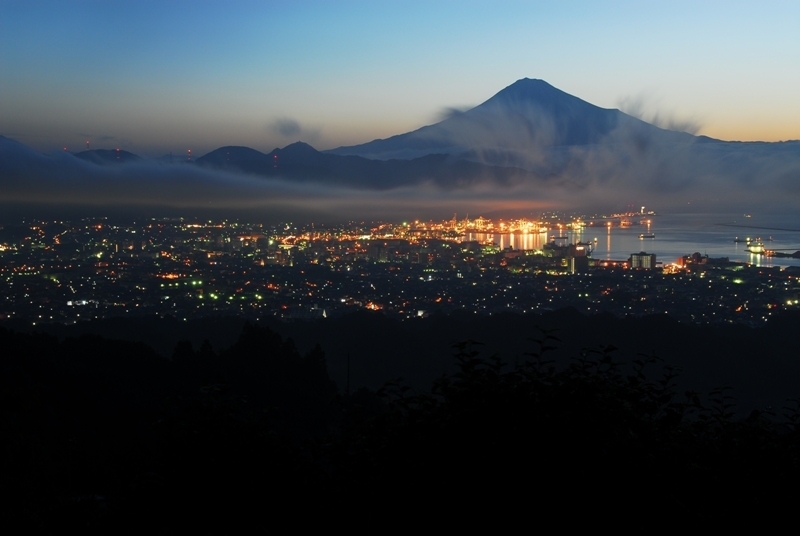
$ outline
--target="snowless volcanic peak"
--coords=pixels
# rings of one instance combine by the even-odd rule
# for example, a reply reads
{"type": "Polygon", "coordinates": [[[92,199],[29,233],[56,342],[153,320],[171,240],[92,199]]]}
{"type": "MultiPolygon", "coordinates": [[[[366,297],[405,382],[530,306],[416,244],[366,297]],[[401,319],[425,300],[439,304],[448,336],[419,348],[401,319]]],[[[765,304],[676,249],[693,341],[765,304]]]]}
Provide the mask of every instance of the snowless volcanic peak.
{"type": "Polygon", "coordinates": [[[531,106],[538,108],[540,112],[555,115],[570,114],[577,110],[586,113],[590,108],[599,109],[599,108],[554,87],[543,80],[524,78],[505,88],[475,109],[487,109],[501,107],[522,111],[531,106]]]}
{"type": "Polygon", "coordinates": [[[343,155],[348,154],[380,159],[411,158],[433,153],[443,153],[486,160],[473,155],[548,149],[571,146],[582,146],[612,142],[619,131],[658,138],[666,143],[685,142],[693,137],[684,133],[665,131],[616,110],[600,108],[560,90],[542,80],[524,78],[505,88],[480,105],[465,112],[453,115],[438,123],[404,134],[355,146],[336,148],[331,153],[343,155]]]}

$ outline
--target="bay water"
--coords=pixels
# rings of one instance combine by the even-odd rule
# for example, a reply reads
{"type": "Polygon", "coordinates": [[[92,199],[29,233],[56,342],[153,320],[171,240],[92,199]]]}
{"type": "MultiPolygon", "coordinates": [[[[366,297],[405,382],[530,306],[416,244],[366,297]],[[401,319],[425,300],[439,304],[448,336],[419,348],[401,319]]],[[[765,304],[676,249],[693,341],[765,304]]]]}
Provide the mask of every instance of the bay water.
{"type": "Polygon", "coordinates": [[[747,262],[758,266],[773,267],[800,266],[800,259],[772,257],[747,252],[746,239],[760,239],[768,250],[790,253],[800,250],[800,214],[744,214],[676,213],[630,217],[631,226],[621,227],[618,219],[594,220],[593,224],[578,230],[553,228],[546,233],[514,234],[468,233],[463,240],[493,241],[502,248],[523,249],[539,249],[555,237],[559,237],[559,243],[591,242],[594,246],[592,257],[596,259],[615,260],[627,260],[632,253],[646,252],[656,254],[657,261],[666,264],[675,263],[679,258],[696,252],[713,258],[726,257],[732,261],[747,262]],[[640,238],[644,234],[652,234],[655,238],[640,238]]]}

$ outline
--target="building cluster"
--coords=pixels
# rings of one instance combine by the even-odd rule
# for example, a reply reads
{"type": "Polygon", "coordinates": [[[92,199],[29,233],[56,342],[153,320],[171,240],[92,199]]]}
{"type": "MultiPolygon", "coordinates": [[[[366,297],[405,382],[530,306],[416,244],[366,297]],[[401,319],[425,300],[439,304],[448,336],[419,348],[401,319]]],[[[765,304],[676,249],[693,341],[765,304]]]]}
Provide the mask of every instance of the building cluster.
{"type": "MultiPolygon", "coordinates": [[[[379,310],[396,317],[408,318],[460,310],[478,314],[538,312],[570,306],[589,314],[608,312],[618,315],[667,314],[686,321],[760,323],[782,309],[798,307],[800,284],[797,271],[766,268],[688,254],[680,263],[661,268],[653,255],[642,251],[618,262],[592,259],[591,245],[554,238],[539,249],[515,250],[464,238],[456,222],[380,224],[352,222],[336,227],[287,223],[271,226],[228,221],[192,221],[181,219],[152,219],[122,224],[98,218],[70,222],[27,222],[2,226],[0,235],[0,320],[19,319],[35,322],[73,322],[100,317],[153,314],[185,318],[215,315],[236,315],[254,318],[277,316],[288,319],[329,317],[360,309],[379,310]]],[[[480,218],[472,223],[488,230],[498,224],[480,218]]],[[[528,225],[519,221],[508,226],[528,225]]]]}

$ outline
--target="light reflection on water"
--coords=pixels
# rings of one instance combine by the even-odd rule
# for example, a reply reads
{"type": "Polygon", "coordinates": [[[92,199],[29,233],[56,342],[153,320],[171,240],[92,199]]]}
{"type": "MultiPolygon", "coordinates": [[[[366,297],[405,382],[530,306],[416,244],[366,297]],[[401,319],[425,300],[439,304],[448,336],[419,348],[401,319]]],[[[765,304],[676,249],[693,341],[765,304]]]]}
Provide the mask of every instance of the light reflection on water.
{"type": "Polygon", "coordinates": [[[767,257],[746,252],[746,243],[733,241],[737,238],[761,238],[766,248],[791,253],[800,249],[800,215],[770,214],[760,215],[754,214],[747,218],[740,214],[673,214],[650,217],[650,225],[638,224],[640,218],[635,218],[630,227],[619,227],[617,221],[611,229],[602,222],[579,230],[551,229],[547,233],[515,234],[468,233],[463,240],[491,241],[503,248],[522,249],[539,249],[550,240],[550,236],[567,237],[571,243],[594,241],[594,251],[592,255],[595,259],[627,260],[631,254],[642,251],[656,254],[659,261],[666,264],[676,262],[680,257],[697,252],[710,257],[727,257],[732,261],[750,262],[759,266],[800,266],[800,259],[767,257]],[[639,234],[655,233],[655,238],[640,238],[639,234]]]}
{"type": "Polygon", "coordinates": [[[508,234],[478,233],[468,233],[463,240],[466,241],[475,241],[484,242],[491,241],[497,244],[501,249],[505,249],[509,247],[512,249],[522,249],[526,250],[541,249],[547,243],[549,234],[542,233],[508,234]]]}

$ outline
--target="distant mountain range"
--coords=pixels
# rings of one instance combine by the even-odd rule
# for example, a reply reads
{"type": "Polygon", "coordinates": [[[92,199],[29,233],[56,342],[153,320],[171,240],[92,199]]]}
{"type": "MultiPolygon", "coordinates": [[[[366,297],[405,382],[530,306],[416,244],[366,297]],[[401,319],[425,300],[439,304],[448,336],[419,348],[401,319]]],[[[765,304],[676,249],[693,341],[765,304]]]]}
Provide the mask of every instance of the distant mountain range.
{"type": "Polygon", "coordinates": [[[126,163],[135,162],[141,160],[139,156],[124,150],[117,149],[115,150],[91,150],[75,153],[73,155],[80,159],[97,164],[122,163],[126,163]]]}
{"type": "Polygon", "coordinates": [[[499,182],[507,182],[513,180],[535,180],[540,177],[524,169],[491,165],[439,153],[431,153],[411,159],[378,160],[355,155],[340,155],[329,152],[321,152],[302,142],[297,142],[280,149],[276,149],[267,154],[245,147],[222,147],[197,159],[196,164],[203,167],[243,172],[256,175],[290,178],[305,181],[313,181],[364,188],[387,189],[427,182],[432,182],[445,187],[463,186],[483,179],[488,176],[499,182]]]}
{"type": "MultiPolygon", "coordinates": [[[[800,141],[774,143],[758,142],[728,142],[660,128],[617,110],[600,108],[560,90],[541,80],[521,79],[473,109],[453,114],[440,122],[385,139],[321,152],[300,141],[266,154],[251,148],[226,146],[180,166],[291,181],[298,183],[383,191],[429,184],[446,191],[470,189],[478,185],[492,185],[497,196],[506,187],[514,199],[568,197],[612,200],[623,195],[637,198],[657,196],[660,202],[671,201],[670,194],[679,194],[679,199],[710,198],[722,201],[765,202],[778,195],[784,203],[800,195],[800,141]]],[[[123,165],[143,165],[150,161],[162,165],[172,159],[146,160],[124,150],[91,150],[69,155],[43,155],[0,135],[0,180],[34,174],[66,175],[83,173],[80,166],[88,164],[101,168],[123,165]]]]}

